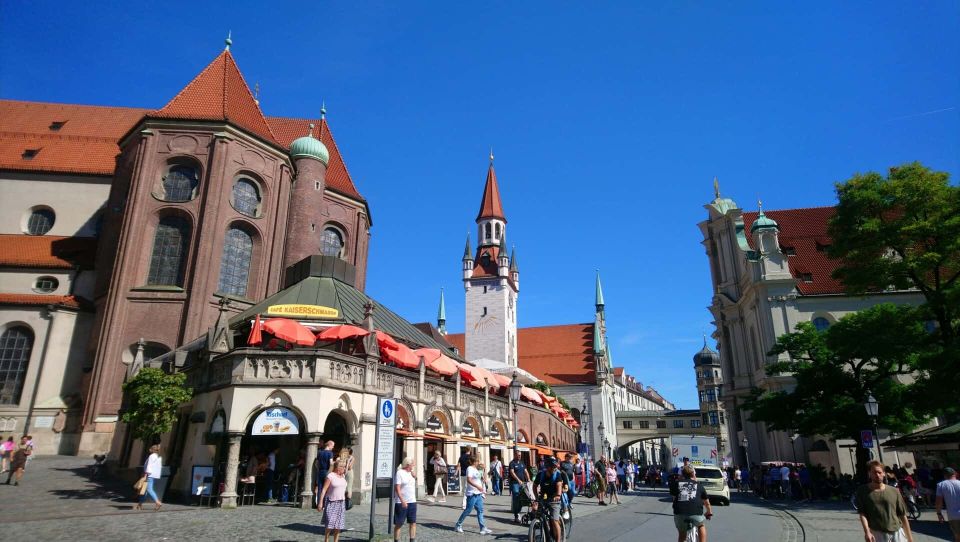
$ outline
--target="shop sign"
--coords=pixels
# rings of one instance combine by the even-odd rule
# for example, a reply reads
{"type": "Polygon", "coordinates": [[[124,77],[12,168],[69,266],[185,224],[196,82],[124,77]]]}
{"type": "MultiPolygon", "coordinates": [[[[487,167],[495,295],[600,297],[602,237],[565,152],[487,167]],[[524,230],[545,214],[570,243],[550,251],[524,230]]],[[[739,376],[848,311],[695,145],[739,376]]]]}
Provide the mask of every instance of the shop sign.
{"type": "Polygon", "coordinates": [[[461,434],[470,436],[474,434],[474,429],[469,419],[465,420],[461,430],[461,434]]]}
{"type": "Polygon", "coordinates": [[[255,420],[251,430],[251,435],[295,435],[299,434],[299,424],[297,416],[287,408],[278,407],[276,408],[270,408],[261,412],[255,420]]]}
{"type": "Polygon", "coordinates": [[[502,440],[502,436],[499,429],[499,425],[496,423],[492,423],[490,429],[490,438],[493,440],[502,440]]]}
{"type": "Polygon", "coordinates": [[[443,424],[441,420],[434,414],[426,421],[426,428],[432,432],[443,432],[443,424]]]}
{"type": "Polygon", "coordinates": [[[268,315],[290,317],[321,318],[339,318],[339,311],[334,308],[324,306],[297,304],[282,304],[269,306],[266,311],[268,315]]]}
{"type": "Polygon", "coordinates": [[[536,436],[536,444],[539,445],[546,446],[547,444],[546,437],[541,433],[536,436]]]}

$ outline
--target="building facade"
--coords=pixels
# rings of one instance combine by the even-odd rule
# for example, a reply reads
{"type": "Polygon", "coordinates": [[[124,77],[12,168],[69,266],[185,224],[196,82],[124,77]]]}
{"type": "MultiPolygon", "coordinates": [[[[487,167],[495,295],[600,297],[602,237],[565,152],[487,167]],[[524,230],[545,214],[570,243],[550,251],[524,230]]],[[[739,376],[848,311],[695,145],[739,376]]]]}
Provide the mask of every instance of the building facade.
{"type": "MultiPolygon", "coordinates": [[[[709,264],[713,295],[709,309],[714,319],[714,335],[719,349],[721,382],[698,381],[705,389],[720,388],[719,403],[726,414],[729,442],[736,462],[754,462],[780,460],[808,461],[836,467],[843,472],[853,472],[852,441],[834,441],[826,437],[800,438],[786,431],[768,431],[764,424],[752,422],[740,405],[753,389],[777,390],[790,389],[794,382],[789,375],[768,376],[764,368],[776,359],[768,354],[780,335],[793,331],[799,322],[812,322],[817,329],[825,329],[844,316],[880,303],[917,304],[923,300],[916,292],[891,291],[862,296],[847,295],[842,286],[831,274],[838,264],[825,254],[831,243],[826,227],[835,210],[829,207],[772,211],[744,212],[733,200],[721,197],[717,188],[714,200],[706,205],[707,218],[699,224],[709,264]]],[[[881,440],[890,437],[881,431],[881,440]]]]}
{"type": "Polygon", "coordinates": [[[203,333],[216,319],[225,299],[228,313],[243,311],[282,286],[284,266],[316,253],[336,256],[355,266],[357,287],[363,289],[371,221],[369,210],[346,169],[326,119],[266,117],[243,79],[229,46],[164,106],[156,110],[0,100],[0,184],[5,212],[0,224],[0,348],[15,361],[0,376],[5,393],[0,403],[0,427],[9,431],[32,431],[41,452],[100,453],[111,448],[122,399],[121,386],[139,348],[147,360],[203,333]]]}

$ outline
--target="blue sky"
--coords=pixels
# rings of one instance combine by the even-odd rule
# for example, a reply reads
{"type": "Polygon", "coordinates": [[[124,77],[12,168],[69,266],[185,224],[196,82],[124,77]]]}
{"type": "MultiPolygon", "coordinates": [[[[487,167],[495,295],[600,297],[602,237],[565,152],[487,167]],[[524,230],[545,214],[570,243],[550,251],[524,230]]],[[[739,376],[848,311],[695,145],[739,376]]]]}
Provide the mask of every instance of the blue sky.
{"type": "Polygon", "coordinates": [[[314,117],[325,99],[331,126],[358,188],[370,202],[374,222],[367,291],[413,321],[434,319],[439,289],[445,286],[450,330],[463,331],[463,303],[460,262],[465,233],[473,230],[491,145],[507,215],[509,243],[516,245],[521,265],[520,320],[522,327],[592,320],[594,269],[602,271],[615,362],[683,407],[696,406],[691,357],[710,328],[708,268],[697,227],[718,175],[722,193],[752,211],[759,196],[770,209],[831,205],[834,183],[856,173],[916,160],[957,177],[960,167],[960,2],[737,3],[651,2],[581,3],[326,2],[78,3],[6,1],[0,16],[0,98],[159,108],[220,52],[227,30],[232,30],[235,56],[249,84],[260,83],[262,107],[267,115],[314,117]]]}

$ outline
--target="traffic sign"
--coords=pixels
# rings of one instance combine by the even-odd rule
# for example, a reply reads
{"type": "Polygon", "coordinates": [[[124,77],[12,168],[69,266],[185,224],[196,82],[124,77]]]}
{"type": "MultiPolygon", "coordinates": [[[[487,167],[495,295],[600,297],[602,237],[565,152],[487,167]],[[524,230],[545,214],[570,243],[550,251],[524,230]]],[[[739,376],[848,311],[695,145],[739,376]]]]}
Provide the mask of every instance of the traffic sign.
{"type": "Polygon", "coordinates": [[[874,447],[874,438],[872,430],[861,430],[861,439],[862,447],[869,449],[874,447]]]}
{"type": "Polygon", "coordinates": [[[393,475],[394,452],[396,419],[396,399],[386,398],[379,398],[378,413],[376,455],[376,469],[375,478],[381,478],[392,479],[393,475]]]}

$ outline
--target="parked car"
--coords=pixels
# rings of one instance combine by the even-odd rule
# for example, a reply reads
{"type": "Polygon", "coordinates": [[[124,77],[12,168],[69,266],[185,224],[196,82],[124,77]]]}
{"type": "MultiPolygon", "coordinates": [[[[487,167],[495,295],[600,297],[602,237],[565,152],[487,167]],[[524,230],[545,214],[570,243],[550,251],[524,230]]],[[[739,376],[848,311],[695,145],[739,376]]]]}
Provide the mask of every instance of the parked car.
{"type": "Polygon", "coordinates": [[[713,466],[695,466],[695,472],[697,480],[702,482],[711,501],[715,501],[722,505],[727,506],[730,504],[730,490],[723,477],[723,473],[719,467],[713,466]]]}

